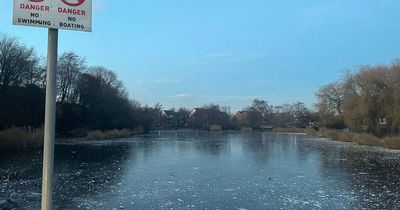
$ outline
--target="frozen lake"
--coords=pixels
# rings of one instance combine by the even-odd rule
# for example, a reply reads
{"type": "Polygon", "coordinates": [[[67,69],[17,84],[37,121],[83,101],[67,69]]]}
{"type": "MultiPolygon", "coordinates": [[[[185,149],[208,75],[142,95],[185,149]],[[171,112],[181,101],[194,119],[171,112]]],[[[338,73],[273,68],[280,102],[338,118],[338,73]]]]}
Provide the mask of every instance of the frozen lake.
{"type": "MultiPolygon", "coordinates": [[[[162,131],[143,136],[111,141],[97,141],[65,143],[56,145],[56,161],[54,207],[58,209],[286,209],[400,209],[400,152],[375,148],[359,146],[320,139],[313,139],[300,134],[253,133],[228,132],[162,131]]],[[[26,151],[15,154],[0,154],[0,203],[5,203],[8,198],[22,209],[40,209],[41,173],[41,152],[26,151]]]]}

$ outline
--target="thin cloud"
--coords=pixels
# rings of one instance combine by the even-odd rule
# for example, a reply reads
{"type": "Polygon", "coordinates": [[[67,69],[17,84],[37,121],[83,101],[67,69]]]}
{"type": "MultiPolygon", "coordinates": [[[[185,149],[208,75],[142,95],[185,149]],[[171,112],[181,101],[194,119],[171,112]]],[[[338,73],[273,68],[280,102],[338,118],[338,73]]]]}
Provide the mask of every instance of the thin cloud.
{"type": "Polygon", "coordinates": [[[175,98],[173,99],[180,98],[189,98],[193,96],[191,93],[181,93],[171,96],[166,96],[166,98],[175,98]]]}
{"type": "Polygon", "coordinates": [[[175,96],[177,97],[182,98],[185,97],[189,97],[193,95],[189,93],[182,93],[177,95],[175,96]]]}
{"type": "Polygon", "coordinates": [[[208,53],[210,54],[206,54],[201,57],[205,58],[225,58],[233,56],[233,54],[231,53],[208,53]]]}
{"type": "Polygon", "coordinates": [[[236,57],[233,58],[228,61],[233,63],[236,62],[248,61],[253,60],[263,59],[269,56],[268,55],[268,54],[264,52],[256,52],[258,53],[254,53],[247,55],[236,57]]]}

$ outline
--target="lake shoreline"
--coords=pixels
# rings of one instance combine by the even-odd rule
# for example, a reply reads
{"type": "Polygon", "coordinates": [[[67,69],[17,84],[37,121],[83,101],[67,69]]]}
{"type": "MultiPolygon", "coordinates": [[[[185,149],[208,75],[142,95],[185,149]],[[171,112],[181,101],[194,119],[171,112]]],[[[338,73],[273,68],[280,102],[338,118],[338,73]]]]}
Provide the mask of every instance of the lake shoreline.
{"type": "MultiPolygon", "coordinates": [[[[0,131],[0,151],[10,151],[33,150],[40,150],[43,146],[43,142],[44,136],[42,128],[20,127],[11,127],[13,128],[5,129],[0,131]]],[[[63,136],[56,136],[56,144],[60,141],[64,141],[75,139],[86,140],[91,141],[109,139],[116,139],[132,137],[132,136],[144,134],[145,130],[141,126],[133,129],[123,129],[101,130],[96,130],[84,132],[82,134],[65,137],[63,136]]]]}
{"type": "MultiPolygon", "coordinates": [[[[241,132],[243,133],[262,132],[266,132],[296,134],[304,134],[314,138],[324,138],[333,141],[353,143],[357,145],[372,146],[396,150],[400,150],[400,137],[391,137],[379,138],[369,134],[361,133],[356,133],[349,131],[336,130],[321,128],[318,130],[311,128],[275,128],[271,130],[256,130],[249,132],[241,132]]],[[[37,129],[26,127],[28,128],[12,128],[0,131],[0,151],[33,150],[42,148],[43,144],[43,138],[38,138],[43,135],[43,129],[37,129]],[[20,142],[16,143],[18,138],[20,142]]],[[[85,132],[86,135],[79,135],[67,137],[57,137],[57,143],[63,143],[75,140],[80,141],[116,140],[146,134],[145,130],[141,127],[133,129],[129,129],[97,130],[85,132]]],[[[195,131],[213,132],[218,132],[233,131],[240,132],[240,130],[224,130],[220,131],[200,130],[195,131]]],[[[179,129],[175,131],[194,131],[193,129],[179,129]]],[[[171,130],[151,130],[148,132],[169,131],[171,130]]]]}
{"type": "Polygon", "coordinates": [[[400,150],[400,137],[397,136],[393,137],[388,137],[380,138],[370,134],[364,133],[357,133],[349,131],[335,130],[331,129],[321,128],[318,130],[310,128],[278,128],[275,130],[274,128],[273,132],[284,133],[303,133],[311,137],[316,138],[324,138],[333,141],[343,142],[347,142],[352,143],[358,145],[379,147],[389,149],[396,150],[400,150]]]}

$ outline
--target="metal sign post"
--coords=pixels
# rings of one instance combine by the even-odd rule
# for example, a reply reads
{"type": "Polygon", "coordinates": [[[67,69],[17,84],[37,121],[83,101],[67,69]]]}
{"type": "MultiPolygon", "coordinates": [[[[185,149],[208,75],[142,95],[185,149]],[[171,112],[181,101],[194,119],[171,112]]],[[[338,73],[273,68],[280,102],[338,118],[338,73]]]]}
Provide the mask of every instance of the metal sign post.
{"type": "Polygon", "coordinates": [[[13,0],[13,24],[48,28],[47,78],[46,93],[45,119],[44,134],[43,163],[42,194],[42,210],[52,210],[52,205],[53,179],[54,163],[55,128],[56,114],[56,84],[58,44],[58,29],[64,29],[90,32],[92,29],[92,0],[13,0]]]}
{"type": "Polygon", "coordinates": [[[51,210],[52,208],[53,177],[54,159],[55,132],[56,110],[56,80],[58,45],[58,29],[48,29],[48,41],[47,66],[46,95],[45,116],[44,139],[43,162],[42,189],[42,203],[41,201],[42,210],[51,210]]]}

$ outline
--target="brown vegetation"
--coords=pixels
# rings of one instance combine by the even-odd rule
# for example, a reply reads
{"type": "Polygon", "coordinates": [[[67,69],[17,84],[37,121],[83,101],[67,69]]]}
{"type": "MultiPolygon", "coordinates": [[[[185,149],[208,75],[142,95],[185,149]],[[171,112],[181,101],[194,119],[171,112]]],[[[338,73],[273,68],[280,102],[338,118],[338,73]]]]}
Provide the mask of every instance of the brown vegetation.
{"type": "Polygon", "coordinates": [[[0,131],[0,150],[12,150],[32,148],[39,148],[43,146],[43,131],[42,129],[24,128],[13,127],[2,131],[0,131]]]}
{"type": "MultiPolygon", "coordinates": [[[[85,58],[73,52],[61,53],[57,63],[57,97],[56,130],[57,136],[70,137],[85,136],[87,131],[93,130],[131,129],[140,126],[149,129],[152,122],[152,108],[142,106],[136,101],[129,99],[126,89],[113,71],[100,66],[87,67],[85,58]]],[[[0,130],[15,127],[28,127],[37,128],[43,125],[44,120],[46,63],[41,61],[40,57],[35,54],[35,50],[20,43],[16,38],[0,34],[0,130]]],[[[20,139],[23,134],[32,132],[32,128],[22,133],[10,134],[14,129],[10,131],[4,131],[2,136],[10,136],[10,139],[3,140],[3,142],[15,142],[13,135],[20,139]]]]}
{"type": "Polygon", "coordinates": [[[119,130],[117,129],[105,131],[97,130],[89,132],[87,134],[86,138],[89,140],[97,140],[112,139],[130,137],[134,135],[141,134],[145,133],[144,132],[144,130],[142,127],[138,127],[132,130],[130,129],[125,129],[119,130]]]}
{"type": "Polygon", "coordinates": [[[272,130],[273,132],[284,133],[305,133],[305,129],[303,128],[297,128],[293,127],[289,128],[285,127],[281,127],[277,128],[273,128],[272,130]]]}
{"type": "Polygon", "coordinates": [[[219,125],[211,125],[209,129],[211,131],[222,131],[222,127],[219,125]]]}
{"type": "Polygon", "coordinates": [[[245,133],[249,133],[253,132],[253,129],[250,127],[242,127],[241,130],[241,132],[245,133]]]}
{"type": "Polygon", "coordinates": [[[371,134],[363,133],[356,133],[348,131],[336,130],[321,128],[317,133],[314,129],[314,133],[310,133],[310,130],[306,131],[309,135],[315,136],[319,136],[339,141],[356,143],[356,144],[372,146],[377,146],[384,147],[392,149],[400,149],[400,137],[391,137],[379,138],[371,134]]]}
{"type": "Polygon", "coordinates": [[[379,137],[383,137],[389,135],[399,135],[400,127],[400,61],[396,61],[392,65],[366,66],[362,67],[355,72],[349,72],[344,75],[344,79],[327,85],[320,88],[317,95],[319,101],[317,105],[320,121],[323,126],[338,129],[347,127],[356,132],[363,133],[369,133],[379,137]]]}

